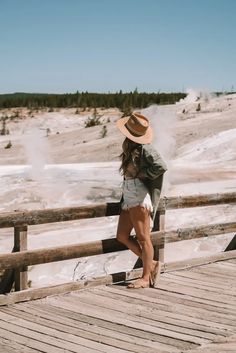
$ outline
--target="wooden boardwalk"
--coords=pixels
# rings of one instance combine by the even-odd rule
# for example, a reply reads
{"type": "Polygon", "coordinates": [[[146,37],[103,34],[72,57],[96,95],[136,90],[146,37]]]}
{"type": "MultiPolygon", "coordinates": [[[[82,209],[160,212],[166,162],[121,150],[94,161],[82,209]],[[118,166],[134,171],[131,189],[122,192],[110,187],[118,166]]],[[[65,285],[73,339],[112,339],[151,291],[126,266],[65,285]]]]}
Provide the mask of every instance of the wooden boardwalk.
{"type": "Polygon", "coordinates": [[[20,352],[31,353],[41,352],[54,353],[74,352],[79,353],[95,353],[103,352],[110,353],[135,352],[162,353],[166,352],[173,353],[181,352],[202,353],[236,353],[236,259],[232,259],[194,267],[190,269],[174,271],[162,274],[158,288],[142,289],[138,290],[128,289],[123,285],[99,286],[37,300],[0,307],[0,353],[20,352]]]}

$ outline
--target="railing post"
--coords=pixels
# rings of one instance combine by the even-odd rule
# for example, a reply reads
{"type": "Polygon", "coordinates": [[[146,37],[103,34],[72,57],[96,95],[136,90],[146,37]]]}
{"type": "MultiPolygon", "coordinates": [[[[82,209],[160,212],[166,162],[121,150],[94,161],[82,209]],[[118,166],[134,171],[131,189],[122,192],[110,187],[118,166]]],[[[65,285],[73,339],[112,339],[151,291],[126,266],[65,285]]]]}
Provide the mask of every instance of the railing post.
{"type": "Polygon", "coordinates": [[[224,251],[228,252],[226,251],[236,250],[236,234],[235,234],[228,245],[227,246],[225,250],[224,251]]]}
{"type": "MultiPolygon", "coordinates": [[[[158,246],[156,244],[154,247],[154,259],[163,263],[164,263],[164,253],[165,241],[164,236],[158,246]]],[[[159,217],[158,227],[159,228],[155,230],[164,231],[165,229],[165,213],[166,211],[164,206],[163,209],[159,211],[157,216],[159,217]]]]}
{"type": "MultiPolygon", "coordinates": [[[[14,251],[17,252],[27,250],[27,225],[18,225],[14,227],[14,251]]],[[[28,285],[27,286],[28,278],[28,268],[26,265],[25,267],[17,268],[14,271],[15,287],[15,291],[19,291],[25,289],[27,289],[28,285]]]]}

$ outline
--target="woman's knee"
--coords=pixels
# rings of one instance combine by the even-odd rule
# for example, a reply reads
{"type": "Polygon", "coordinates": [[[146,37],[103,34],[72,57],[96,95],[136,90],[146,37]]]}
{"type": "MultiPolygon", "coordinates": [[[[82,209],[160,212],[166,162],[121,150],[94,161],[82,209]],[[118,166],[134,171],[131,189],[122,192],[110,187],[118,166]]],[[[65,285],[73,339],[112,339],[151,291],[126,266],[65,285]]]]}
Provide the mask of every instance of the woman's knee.
{"type": "Polygon", "coordinates": [[[121,232],[117,233],[116,238],[118,241],[124,244],[126,244],[128,240],[129,237],[130,236],[124,233],[119,233],[121,232]]]}
{"type": "Polygon", "coordinates": [[[142,248],[147,247],[152,247],[153,246],[151,240],[149,239],[142,239],[137,241],[139,242],[139,243],[142,248]]]}

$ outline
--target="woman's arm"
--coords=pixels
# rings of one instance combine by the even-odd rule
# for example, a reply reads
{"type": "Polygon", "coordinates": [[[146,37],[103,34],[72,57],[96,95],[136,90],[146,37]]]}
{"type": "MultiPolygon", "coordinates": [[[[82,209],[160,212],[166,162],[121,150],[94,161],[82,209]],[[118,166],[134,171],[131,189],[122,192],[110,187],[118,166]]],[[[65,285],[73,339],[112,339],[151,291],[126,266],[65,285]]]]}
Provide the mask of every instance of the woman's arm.
{"type": "Polygon", "coordinates": [[[150,179],[155,179],[161,175],[164,174],[167,169],[167,167],[165,163],[158,152],[153,148],[150,146],[143,146],[143,148],[140,163],[140,170],[137,177],[141,179],[147,178],[150,179]]]}

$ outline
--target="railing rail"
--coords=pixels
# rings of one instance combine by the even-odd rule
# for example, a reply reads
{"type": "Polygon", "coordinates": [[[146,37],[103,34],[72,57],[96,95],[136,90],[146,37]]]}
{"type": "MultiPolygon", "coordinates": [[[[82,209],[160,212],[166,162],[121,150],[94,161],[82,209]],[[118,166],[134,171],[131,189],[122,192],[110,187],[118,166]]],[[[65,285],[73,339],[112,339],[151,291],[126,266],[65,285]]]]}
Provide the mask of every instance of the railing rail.
{"type": "MultiPolygon", "coordinates": [[[[119,203],[115,203],[99,204],[87,206],[60,208],[32,211],[23,211],[7,212],[0,214],[0,228],[14,227],[14,252],[10,254],[0,254],[0,270],[4,270],[8,271],[14,269],[15,290],[27,289],[27,266],[65,260],[82,257],[96,255],[118,251],[125,250],[125,246],[117,242],[115,238],[80,244],[74,244],[34,250],[27,250],[27,226],[47,223],[67,221],[98,217],[113,216],[118,215],[119,209],[119,203]]],[[[164,231],[165,215],[165,210],[190,207],[195,207],[217,205],[225,203],[236,203],[236,193],[215,194],[162,198],[159,206],[160,230],[151,234],[156,256],[164,262],[164,244],[184,240],[204,237],[233,232],[236,231],[236,222],[220,223],[211,225],[173,230],[168,232],[164,231]]],[[[230,250],[234,249],[235,241],[231,241],[230,250]]]]}
{"type": "MultiPolygon", "coordinates": [[[[120,251],[128,249],[114,238],[91,242],[59,246],[55,247],[46,248],[16,252],[9,254],[0,254],[0,269],[7,269],[23,267],[60,261],[83,257],[98,255],[120,251]]],[[[164,231],[159,231],[151,233],[152,243],[159,248],[164,243],[162,242],[168,243],[205,237],[228,233],[236,231],[236,222],[231,222],[227,223],[222,223],[205,226],[189,228],[185,228],[166,232],[164,231]]]]}
{"type": "MultiPolygon", "coordinates": [[[[84,206],[60,208],[29,211],[23,211],[5,212],[0,214],[0,228],[7,228],[22,224],[33,225],[69,221],[83,219],[118,215],[119,209],[119,202],[112,202],[114,203],[97,204],[84,206]]],[[[165,197],[160,200],[158,211],[174,209],[207,206],[227,203],[236,202],[236,192],[233,193],[223,193],[221,194],[217,193],[205,195],[200,195],[172,197],[165,197]]]]}

